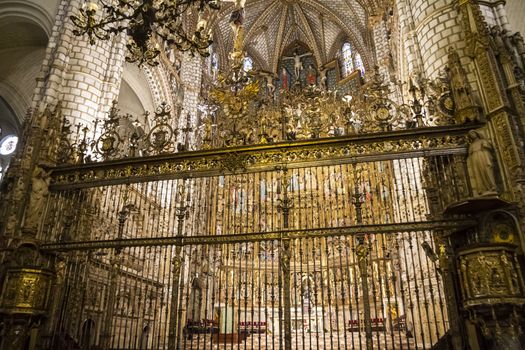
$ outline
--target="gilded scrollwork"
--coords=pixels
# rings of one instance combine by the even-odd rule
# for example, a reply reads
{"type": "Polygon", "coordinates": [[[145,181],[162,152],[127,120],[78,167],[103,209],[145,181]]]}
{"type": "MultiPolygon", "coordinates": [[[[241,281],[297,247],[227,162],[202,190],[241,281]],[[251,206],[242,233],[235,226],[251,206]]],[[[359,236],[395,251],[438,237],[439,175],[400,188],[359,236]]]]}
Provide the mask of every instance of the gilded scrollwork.
{"type": "Polygon", "coordinates": [[[283,163],[300,165],[331,161],[351,160],[362,157],[411,152],[430,152],[447,149],[464,150],[467,143],[466,136],[461,132],[468,131],[471,127],[450,126],[420,133],[399,131],[399,134],[379,134],[358,140],[353,135],[323,142],[316,140],[310,140],[294,144],[281,144],[245,147],[233,150],[225,149],[187,152],[166,156],[151,157],[140,161],[121,162],[110,164],[95,163],[54,169],[51,174],[53,187],[70,186],[90,186],[106,182],[117,183],[134,179],[142,181],[148,178],[171,177],[197,177],[207,173],[218,173],[238,170],[261,169],[265,168],[272,169],[283,163]]]}

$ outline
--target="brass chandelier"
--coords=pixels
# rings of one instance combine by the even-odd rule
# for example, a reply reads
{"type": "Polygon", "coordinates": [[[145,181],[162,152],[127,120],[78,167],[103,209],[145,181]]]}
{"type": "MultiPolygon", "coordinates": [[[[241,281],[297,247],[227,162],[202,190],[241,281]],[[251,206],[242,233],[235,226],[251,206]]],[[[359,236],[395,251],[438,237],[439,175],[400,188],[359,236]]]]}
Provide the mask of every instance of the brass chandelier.
{"type": "Polygon", "coordinates": [[[78,14],[70,17],[76,27],[74,34],[78,36],[88,34],[91,45],[95,44],[96,39],[103,40],[109,39],[110,35],[125,32],[128,37],[126,61],[131,62],[146,63],[150,65],[158,65],[156,58],[160,53],[159,45],[155,42],[157,38],[163,41],[169,46],[173,45],[179,50],[197,53],[205,57],[209,55],[208,49],[212,42],[211,30],[208,26],[207,16],[213,11],[220,10],[220,0],[99,0],[84,3],[78,14]],[[198,11],[198,20],[193,34],[189,33],[183,19],[183,13],[190,15],[198,11]]]}

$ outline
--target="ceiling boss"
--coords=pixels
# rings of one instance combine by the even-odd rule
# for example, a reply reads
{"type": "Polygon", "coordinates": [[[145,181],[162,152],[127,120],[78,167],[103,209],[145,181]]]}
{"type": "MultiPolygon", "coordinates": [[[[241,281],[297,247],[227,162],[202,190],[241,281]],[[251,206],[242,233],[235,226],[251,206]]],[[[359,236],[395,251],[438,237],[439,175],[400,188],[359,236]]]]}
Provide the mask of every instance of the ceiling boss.
{"type": "Polygon", "coordinates": [[[127,49],[128,49],[127,61],[141,64],[158,65],[156,59],[160,52],[156,39],[160,39],[170,46],[175,46],[178,50],[187,51],[205,56],[209,55],[208,49],[213,42],[207,18],[213,12],[220,9],[220,0],[121,0],[115,1],[99,0],[87,2],[82,6],[78,14],[70,17],[76,27],[74,34],[78,36],[88,34],[91,45],[97,40],[108,40],[112,34],[126,33],[128,37],[127,49]],[[190,28],[189,21],[184,21],[183,17],[184,13],[189,15],[198,12],[198,19],[193,32],[190,28]]]}

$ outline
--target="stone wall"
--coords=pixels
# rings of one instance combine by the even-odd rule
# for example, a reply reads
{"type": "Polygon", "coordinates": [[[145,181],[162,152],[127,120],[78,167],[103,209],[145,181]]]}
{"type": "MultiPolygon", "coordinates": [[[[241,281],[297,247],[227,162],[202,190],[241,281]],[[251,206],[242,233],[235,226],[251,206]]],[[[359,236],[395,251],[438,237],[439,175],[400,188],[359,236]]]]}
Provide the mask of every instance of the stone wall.
{"type": "Polygon", "coordinates": [[[525,1],[521,0],[507,0],[506,4],[506,8],[511,28],[514,31],[518,31],[525,34],[525,1]]]}
{"type": "Polygon", "coordinates": [[[460,52],[460,57],[463,57],[463,50],[466,44],[462,40],[462,34],[459,15],[452,1],[446,0],[398,0],[397,4],[400,15],[400,23],[402,36],[401,40],[405,43],[405,48],[409,73],[413,73],[414,70],[419,70],[430,78],[437,75],[447,62],[447,56],[448,48],[452,46],[460,52]]]}
{"type": "Polygon", "coordinates": [[[107,41],[98,41],[93,45],[89,44],[87,36],[78,37],[73,34],[74,25],[69,17],[77,14],[82,2],[77,0],[62,0],[59,6],[40,76],[38,80],[33,101],[33,107],[39,109],[43,108],[47,105],[62,101],[63,115],[70,119],[72,123],[80,123],[90,126],[96,118],[102,119],[109,109],[110,104],[118,95],[125,53],[124,49],[124,36],[116,36],[107,41]]]}

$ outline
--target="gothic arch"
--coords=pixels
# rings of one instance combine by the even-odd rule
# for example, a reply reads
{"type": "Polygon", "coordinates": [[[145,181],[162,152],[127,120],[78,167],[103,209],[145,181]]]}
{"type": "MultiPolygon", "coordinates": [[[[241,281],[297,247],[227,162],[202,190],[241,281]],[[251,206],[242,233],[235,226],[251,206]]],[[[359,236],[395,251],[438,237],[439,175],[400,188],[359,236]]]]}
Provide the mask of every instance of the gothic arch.
{"type": "Polygon", "coordinates": [[[24,119],[31,102],[36,85],[36,79],[39,74],[44,57],[53,21],[48,11],[43,7],[26,0],[19,1],[9,1],[0,3],[0,31],[2,35],[0,39],[0,59],[3,63],[0,69],[0,95],[12,109],[21,124],[24,119]]]}
{"type": "Polygon", "coordinates": [[[51,36],[52,29],[54,21],[54,13],[58,4],[56,0],[54,6],[49,6],[45,7],[31,0],[9,0],[0,2],[0,27],[7,22],[11,23],[15,20],[18,22],[28,22],[33,23],[45,31],[47,38],[51,36]]]}
{"type": "Polygon", "coordinates": [[[119,108],[121,108],[122,112],[131,114],[135,117],[139,117],[147,111],[153,112],[155,105],[152,95],[150,85],[147,77],[142,70],[135,65],[129,64],[125,64],[123,70],[121,86],[119,94],[119,108]]]}
{"type": "Polygon", "coordinates": [[[264,58],[260,55],[258,51],[253,49],[249,47],[248,46],[245,50],[247,56],[251,57],[254,62],[254,65],[260,69],[261,69],[265,70],[269,68],[267,63],[265,63],[264,58]]]}

